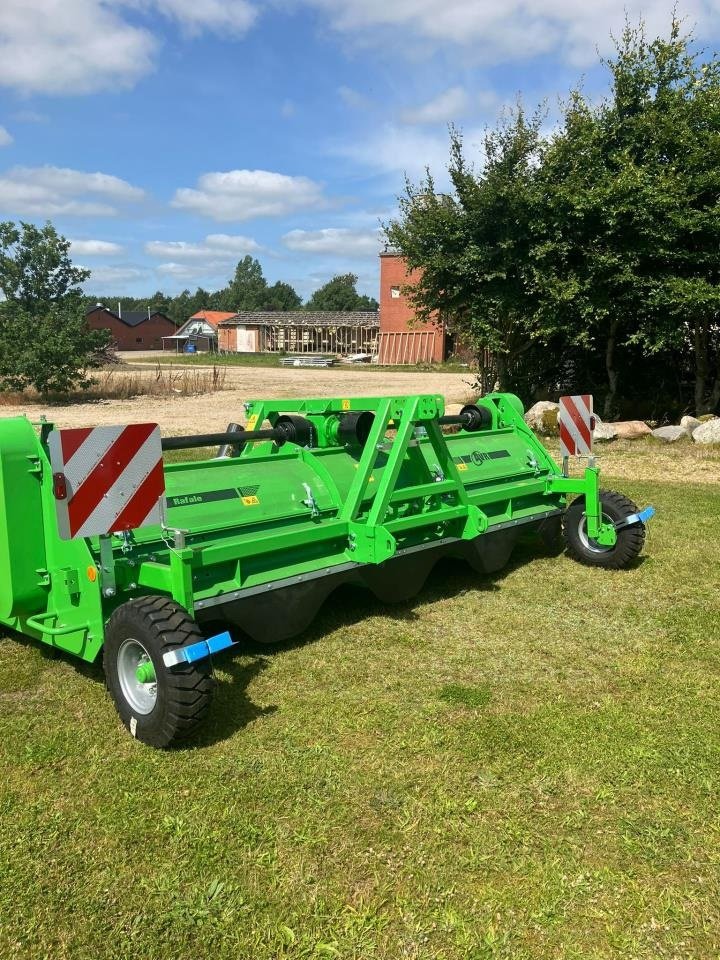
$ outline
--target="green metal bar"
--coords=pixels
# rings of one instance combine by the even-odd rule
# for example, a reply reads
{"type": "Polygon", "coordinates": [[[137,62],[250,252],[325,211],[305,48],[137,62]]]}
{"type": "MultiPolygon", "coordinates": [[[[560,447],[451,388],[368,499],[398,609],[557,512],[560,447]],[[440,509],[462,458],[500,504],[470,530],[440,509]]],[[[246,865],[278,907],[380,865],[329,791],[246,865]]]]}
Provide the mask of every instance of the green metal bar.
{"type": "Polygon", "coordinates": [[[201,545],[194,551],[200,566],[207,566],[282,551],[305,545],[311,537],[314,544],[334,539],[347,537],[348,525],[344,521],[332,520],[320,525],[311,524],[304,522],[294,530],[262,535],[249,540],[247,535],[229,538],[226,542],[201,545]]]}
{"type": "Polygon", "coordinates": [[[418,498],[451,492],[457,492],[457,486],[453,480],[446,480],[442,481],[433,481],[426,483],[398,489],[390,496],[390,503],[401,503],[418,498]]]}
{"type": "MultiPolygon", "coordinates": [[[[392,401],[388,399],[380,403],[361,458],[358,464],[357,472],[352,482],[343,506],[338,515],[340,519],[348,523],[356,519],[360,511],[367,487],[378,456],[378,445],[384,436],[390,416],[392,405],[392,401]]],[[[377,492],[375,498],[377,500],[377,492]]]]}
{"type": "Polygon", "coordinates": [[[587,482],[585,477],[567,477],[555,474],[547,477],[543,482],[549,493],[564,493],[585,494],[587,491],[587,482]]]}
{"type": "Polygon", "coordinates": [[[465,504],[453,507],[444,506],[437,510],[432,510],[387,521],[384,526],[387,530],[394,534],[403,532],[425,526],[435,526],[440,523],[468,517],[468,508],[465,504]]]}
{"type": "Polygon", "coordinates": [[[154,561],[144,561],[140,563],[137,572],[137,582],[139,586],[164,593],[172,593],[173,585],[171,571],[169,565],[154,561]]]}
{"type": "Polygon", "coordinates": [[[437,422],[433,420],[424,424],[428,437],[438,460],[438,464],[444,476],[450,478],[457,492],[460,503],[469,504],[468,494],[463,483],[441,430],[437,422]]]}
{"type": "Polygon", "coordinates": [[[192,567],[193,551],[187,547],[179,548],[173,547],[170,551],[170,573],[172,584],[172,597],[192,614],[193,610],[193,592],[192,567]]]}
{"type": "Polygon", "coordinates": [[[411,397],[404,408],[382,477],[378,485],[377,491],[368,515],[367,526],[377,526],[382,524],[402,466],[408,443],[411,437],[415,423],[420,397],[411,397]]]}
{"type": "Polygon", "coordinates": [[[88,624],[73,624],[56,627],[49,627],[44,624],[43,619],[51,619],[56,617],[57,615],[53,613],[26,617],[25,624],[42,633],[52,637],[58,637],[89,629],[88,624]]]}

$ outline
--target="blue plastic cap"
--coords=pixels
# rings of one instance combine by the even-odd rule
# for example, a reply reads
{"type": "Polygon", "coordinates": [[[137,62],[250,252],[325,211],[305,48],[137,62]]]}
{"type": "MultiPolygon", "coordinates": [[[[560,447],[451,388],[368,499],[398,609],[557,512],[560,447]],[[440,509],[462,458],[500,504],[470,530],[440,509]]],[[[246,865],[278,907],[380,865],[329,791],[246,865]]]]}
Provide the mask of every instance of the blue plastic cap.
{"type": "Polygon", "coordinates": [[[648,506],[638,513],[638,517],[641,522],[645,523],[655,515],[656,511],[653,506],[648,506]]]}

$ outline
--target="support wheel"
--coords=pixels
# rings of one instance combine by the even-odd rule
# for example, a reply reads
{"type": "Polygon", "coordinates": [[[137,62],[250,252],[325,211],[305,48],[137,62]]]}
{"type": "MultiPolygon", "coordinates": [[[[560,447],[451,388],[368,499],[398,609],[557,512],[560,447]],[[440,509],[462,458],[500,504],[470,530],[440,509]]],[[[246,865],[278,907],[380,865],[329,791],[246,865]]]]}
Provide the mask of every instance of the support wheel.
{"type": "Polygon", "coordinates": [[[184,608],[169,598],[157,595],[129,601],[115,610],[107,623],[104,647],[104,666],[106,683],[122,721],[134,737],[146,744],[158,748],[165,748],[192,735],[208,711],[214,684],[209,661],[180,665],[167,670],[162,657],[167,652],[203,639],[200,629],[184,608]]]}
{"type": "MultiPolygon", "coordinates": [[[[588,537],[584,497],[578,497],[568,507],[564,515],[563,534],[568,553],[574,559],[584,564],[609,569],[623,569],[633,562],[641,552],[645,539],[645,525],[641,522],[619,528],[616,543],[610,547],[600,545],[588,537]]],[[[615,491],[600,490],[600,498],[603,521],[609,523],[616,523],[637,512],[638,508],[630,499],[615,491]]]]}

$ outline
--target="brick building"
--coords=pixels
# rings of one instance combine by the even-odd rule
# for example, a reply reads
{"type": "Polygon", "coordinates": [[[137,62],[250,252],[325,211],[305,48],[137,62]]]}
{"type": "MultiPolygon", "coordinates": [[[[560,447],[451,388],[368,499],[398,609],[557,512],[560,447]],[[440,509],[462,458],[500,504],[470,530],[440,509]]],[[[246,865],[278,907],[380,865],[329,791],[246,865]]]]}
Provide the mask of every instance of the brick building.
{"type": "Polygon", "coordinates": [[[123,311],[117,314],[100,303],[87,311],[86,316],[88,327],[93,330],[109,330],[112,344],[117,350],[147,350],[162,349],[162,338],[175,333],[175,325],[166,315],[160,312],[134,311],[123,311]]]}
{"type": "Polygon", "coordinates": [[[378,361],[382,364],[412,364],[420,362],[441,362],[445,359],[446,343],[446,333],[442,323],[413,323],[415,314],[402,291],[405,285],[414,282],[418,274],[407,270],[404,258],[398,253],[387,251],[380,254],[380,327],[378,361]]]}

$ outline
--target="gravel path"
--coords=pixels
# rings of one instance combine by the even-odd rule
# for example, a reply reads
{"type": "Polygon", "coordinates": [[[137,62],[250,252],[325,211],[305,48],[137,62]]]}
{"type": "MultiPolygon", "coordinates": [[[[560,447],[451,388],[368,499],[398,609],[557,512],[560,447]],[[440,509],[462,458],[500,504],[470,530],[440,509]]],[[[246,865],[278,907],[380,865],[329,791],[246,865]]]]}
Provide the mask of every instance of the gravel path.
{"type": "Polygon", "coordinates": [[[471,380],[472,374],[411,373],[328,369],[306,369],[255,367],[226,367],[225,390],[189,397],[139,397],[128,400],[107,400],[59,405],[31,402],[4,405],[0,409],[0,415],[11,416],[24,414],[36,421],[43,413],[60,427],[118,424],[148,420],[158,422],[164,431],[180,433],[223,429],[231,420],[244,421],[243,401],[253,399],[318,397],[357,397],[435,393],[443,395],[448,403],[467,402],[472,396],[467,381],[471,380]]]}

